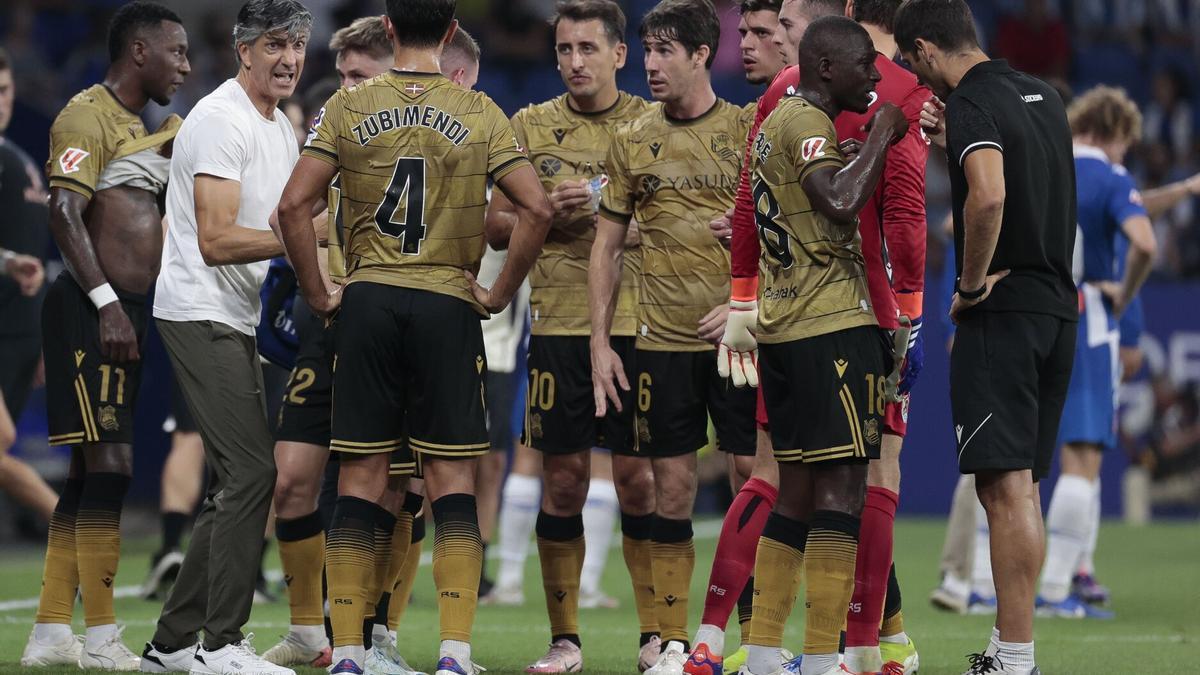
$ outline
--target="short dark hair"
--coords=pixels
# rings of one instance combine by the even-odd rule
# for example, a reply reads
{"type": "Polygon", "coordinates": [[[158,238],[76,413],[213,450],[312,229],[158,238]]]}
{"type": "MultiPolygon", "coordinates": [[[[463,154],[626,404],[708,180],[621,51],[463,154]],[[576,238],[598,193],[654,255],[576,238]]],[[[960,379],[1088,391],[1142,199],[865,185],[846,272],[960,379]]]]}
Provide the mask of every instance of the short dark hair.
{"type": "Polygon", "coordinates": [[[445,52],[457,52],[463,56],[471,63],[476,64],[480,62],[481,52],[479,45],[475,38],[460,25],[445,50],[445,52]]]}
{"type": "Polygon", "coordinates": [[[802,14],[811,19],[827,16],[844,16],[845,4],[844,0],[797,0],[801,7],[802,14]]]}
{"type": "Polygon", "coordinates": [[[108,32],[108,51],[110,63],[118,61],[138,31],[145,28],[157,28],[162,21],[167,21],[182,24],[180,17],[173,11],[157,3],[137,0],[120,7],[110,20],[108,32]]]}
{"type": "Polygon", "coordinates": [[[893,25],[895,38],[901,51],[911,54],[915,49],[915,43],[918,38],[926,40],[944,51],[978,48],[979,44],[973,15],[965,0],[906,0],[896,12],[893,25]]]}
{"type": "Polygon", "coordinates": [[[893,31],[896,12],[903,0],[855,0],[853,19],[861,24],[868,24],[883,27],[889,34],[893,31]]]}
{"type": "Polygon", "coordinates": [[[644,16],[639,31],[640,40],[659,39],[669,41],[677,41],[683,45],[690,57],[702,46],[708,46],[710,51],[705,64],[706,68],[711,68],[719,46],[720,26],[716,11],[710,0],[663,0],[644,16]]]}
{"type": "Polygon", "coordinates": [[[613,0],[561,0],[556,4],[555,12],[550,21],[552,28],[556,30],[560,21],[564,19],[576,22],[581,22],[591,20],[597,20],[602,23],[611,44],[624,42],[626,26],[626,18],[620,6],[613,0]]]}
{"type": "Polygon", "coordinates": [[[754,12],[763,11],[769,11],[778,14],[781,8],[783,0],[739,0],[738,4],[739,12],[743,15],[754,12]]]}
{"type": "Polygon", "coordinates": [[[427,48],[436,46],[444,37],[455,16],[456,0],[386,0],[386,12],[392,24],[395,38],[399,44],[410,47],[427,48]]]}
{"type": "Polygon", "coordinates": [[[0,71],[6,71],[11,70],[12,66],[11,58],[6,50],[0,47],[0,71]]]}

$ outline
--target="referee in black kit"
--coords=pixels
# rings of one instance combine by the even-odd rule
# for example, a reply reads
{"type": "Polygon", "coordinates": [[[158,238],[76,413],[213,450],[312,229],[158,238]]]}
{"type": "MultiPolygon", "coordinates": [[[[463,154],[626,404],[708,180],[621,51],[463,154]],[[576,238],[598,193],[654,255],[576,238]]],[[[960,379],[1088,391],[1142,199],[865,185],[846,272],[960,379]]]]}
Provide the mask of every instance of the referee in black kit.
{"type": "Polygon", "coordinates": [[[1076,228],[1076,197],[1071,134],[1061,97],[1048,84],[1012,69],[1004,60],[989,60],[979,47],[970,10],[964,0],[909,0],[897,11],[894,33],[902,53],[920,77],[945,103],[938,125],[926,132],[947,151],[954,206],[954,229],[958,282],[950,313],[958,328],[951,356],[951,396],[960,472],[975,474],[978,495],[988,515],[998,613],[989,648],[972,658],[968,673],[1038,674],[1034,659],[1033,628],[1035,586],[1045,547],[1038,483],[1049,471],[1073,362],[1078,308],[1071,267],[1076,228]]]}

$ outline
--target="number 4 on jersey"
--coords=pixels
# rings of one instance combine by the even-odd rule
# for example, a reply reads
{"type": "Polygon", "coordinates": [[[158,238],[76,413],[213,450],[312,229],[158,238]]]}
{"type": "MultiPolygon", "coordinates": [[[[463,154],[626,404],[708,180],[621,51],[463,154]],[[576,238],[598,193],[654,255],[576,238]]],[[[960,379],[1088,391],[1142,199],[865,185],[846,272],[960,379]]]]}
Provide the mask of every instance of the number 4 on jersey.
{"type": "Polygon", "coordinates": [[[423,158],[402,157],[397,161],[392,178],[382,201],[375,212],[374,220],[380,233],[401,240],[401,252],[405,255],[418,255],[427,227],[424,221],[425,187],[425,162],[423,158]]]}

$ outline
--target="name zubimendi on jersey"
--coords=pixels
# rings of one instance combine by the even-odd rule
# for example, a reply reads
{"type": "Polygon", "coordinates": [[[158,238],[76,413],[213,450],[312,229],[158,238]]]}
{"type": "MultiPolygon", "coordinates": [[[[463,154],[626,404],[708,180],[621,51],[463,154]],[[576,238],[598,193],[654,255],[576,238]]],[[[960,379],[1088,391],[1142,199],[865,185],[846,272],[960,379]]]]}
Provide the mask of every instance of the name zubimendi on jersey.
{"type": "Polygon", "coordinates": [[[372,113],[350,129],[360,146],[366,146],[373,138],[397,128],[414,127],[425,127],[438,132],[457,147],[471,134],[471,129],[454,116],[431,105],[410,105],[403,107],[385,108],[372,113]]]}

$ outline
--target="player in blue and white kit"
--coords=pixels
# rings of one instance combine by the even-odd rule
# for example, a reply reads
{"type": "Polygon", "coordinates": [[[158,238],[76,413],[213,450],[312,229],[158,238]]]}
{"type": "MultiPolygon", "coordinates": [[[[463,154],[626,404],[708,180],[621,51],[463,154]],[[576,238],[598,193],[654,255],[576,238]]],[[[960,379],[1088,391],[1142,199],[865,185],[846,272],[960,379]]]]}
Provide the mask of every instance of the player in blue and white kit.
{"type": "Polygon", "coordinates": [[[1111,616],[1072,594],[1072,579],[1092,544],[1099,521],[1099,473],[1104,449],[1116,446],[1116,386],[1119,380],[1119,320],[1150,272],[1156,247],[1154,232],[1140,193],[1120,162],[1141,131],[1141,114],[1122,90],[1099,86],[1077,99],[1068,110],[1074,139],[1078,216],[1074,271],[1081,304],[1075,361],[1059,433],[1062,450],[1062,473],[1055,488],[1046,519],[1048,546],[1037,605],[1042,615],[1078,618],[1111,616]],[[1122,275],[1117,240],[1123,234],[1130,241],[1122,275]]]}

